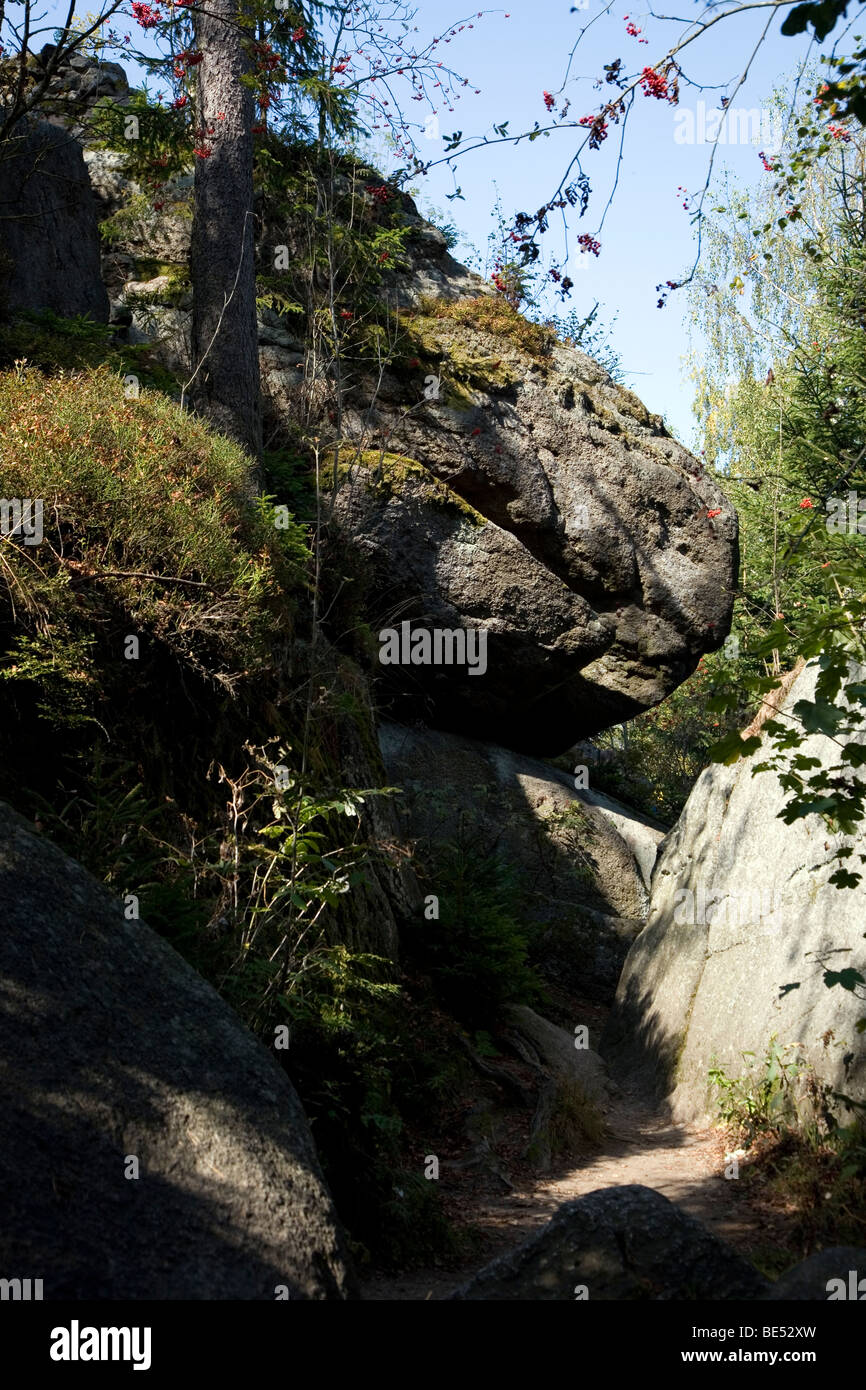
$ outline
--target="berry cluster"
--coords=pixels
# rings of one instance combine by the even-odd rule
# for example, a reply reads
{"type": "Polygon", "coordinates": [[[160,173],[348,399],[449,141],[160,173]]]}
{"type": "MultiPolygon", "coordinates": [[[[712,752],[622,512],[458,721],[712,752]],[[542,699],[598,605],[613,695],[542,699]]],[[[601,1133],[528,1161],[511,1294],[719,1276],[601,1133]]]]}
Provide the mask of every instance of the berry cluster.
{"type": "Polygon", "coordinates": [[[158,10],[152,9],[150,5],[140,0],[132,0],[131,10],[134,18],[141,27],[146,30],[154,27],[162,20],[162,16],[158,10]]]}
{"type": "Polygon", "coordinates": [[[567,276],[563,277],[561,272],[557,267],[552,267],[549,272],[550,278],[561,287],[559,292],[562,299],[565,299],[573,287],[573,281],[567,276]]]}
{"type": "Polygon", "coordinates": [[[577,238],[577,244],[583,254],[588,252],[598,257],[600,249],[600,242],[595,239],[588,234],[583,234],[577,238]]]}
{"type": "MultiPolygon", "coordinates": [[[[626,33],[631,37],[638,37],[643,31],[630,20],[630,16],[627,15],[623,17],[626,22],[626,33]]],[[[639,38],[639,43],[643,44],[647,44],[648,40],[644,38],[639,38]]]]}
{"type": "Polygon", "coordinates": [[[203,60],[204,55],[202,51],[198,50],[183,50],[175,58],[173,71],[176,79],[180,80],[186,76],[188,69],[199,65],[203,60]]]}
{"type": "Polygon", "coordinates": [[[659,100],[664,100],[675,104],[678,99],[678,88],[676,80],[670,82],[666,72],[660,72],[656,69],[646,66],[642,71],[640,79],[640,85],[645,95],[651,96],[659,100]]]}

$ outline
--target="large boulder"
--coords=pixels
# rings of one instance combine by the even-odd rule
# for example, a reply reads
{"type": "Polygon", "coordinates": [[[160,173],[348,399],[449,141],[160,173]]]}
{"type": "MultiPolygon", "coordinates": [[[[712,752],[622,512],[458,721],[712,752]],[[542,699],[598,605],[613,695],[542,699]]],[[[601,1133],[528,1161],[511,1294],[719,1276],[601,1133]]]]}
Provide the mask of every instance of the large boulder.
{"type": "Polygon", "coordinates": [[[473,854],[502,856],[515,880],[515,909],[530,916],[540,929],[542,962],[557,981],[589,997],[610,1002],[629,947],[648,910],[648,883],[654,849],[663,832],[637,813],[590,789],[575,790],[573,777],[547,763],[496,746],[436,730],[385,723],[380,726],[379,739],[388,779],[403,791],[395,803],[401,837],[417,843],[419,857],[434,874],[438,855],[459,836],[454,807],[460,807],[460,825],[473,854]]]}
{"type": "Polygon", "coordinates": [[[0,803],[0,901],[3,905],[0,963],[3,1008],[0,1020],[2,1142],[0,1160],[0,1266],[8,1277],[40,1276],[46,1299],[345,1299],[353,1292],[344,1243],[301,1105],[283,1071],[220,998],[171,948],[140,921],[126,921],[123,904],[6,806],[0,803]]]}
{"type": "Polygon", "coordinates": [[[599,1190],[565,1204],[548,1224],[516,1249],[501,1256],[450,1296],[456,1300],[520,1301],[629,1300],[689,1300],[752,1299],[767,1291],[767,1281],[748,1263],[695,1220],[652,1189],[633,1184],[599,1190]]]}
{"type": "MultiPolygon", "coordinates": [[[[383,214],[363,177],[352,191],[353,214],[408,229],[405,253],[377,286],[383,309],[359,361],[350,340],[338,391],[334,366],[308,346],[297,314],[266,311],[259,325],[260,364],[268,434],[289,445],[318,426],[322,441],[342,436],[337,459],[322,444],[321,472],[335,482],[328,573],[336,575],[344,603],[327,605],[336,633],[411,627],[484,638],[485,670],[435,660],[376,666],[392,714],[534,754],[560,754],[577,739],[655,706],[692,673],[700,655],[719,646],[728,632],[737,572],[737,523],[733,510],[697,459],[670,437],[663,422],[584,353],[517,314],[491,286],[450,256],[446,235],[421,217],[410,197],[394,194],[383,214]]],[[[105,276],[115,300],[147,256],[181,268],[188,257],[191,175],[169,179],[152,203],[124,174],[122,155],[93,149],[87,159],[103,215],[124,210],[124,240],[106,261],[105,276]]],[[[175,371],[183,358],[183,325],[163,307],[138,303],[130,340],[150,342],[175,371]]],[[[258,251],[262,265],[273,264],[275,248],[302,249],[309,233],[296,217],[264,208],[258,251]]],[[[336,179],[344,193],[352,187],[345,170],[336,179]]]]}
{"type": "MultiPolygon", "coordinates": [[[[297,314],[265,310],[258,327],[262,389],[269,436],[294,447],[299,426],[333,441],[340,416],[340,457],[320,459],[324,477],[335,480],[328,573],[336,576],[343,603],[327,603],[335,634],[400,627],[481,636],[486,644],[485,671],[447,662],[379,664],[380,698],[398,720],[415,720],[533,754],[560,754],[576,740],[656,705],[691,674],[701,654],[718,647],[728,632],[737,570],[737,522],[733,510],[697,459],[670,437],[663,422],[584,353],[517,314],[489,284],[450,256],[447,236],[420,216],[412,198],[394,191],[383,214],[362,178],[356,179],[351,206],[371,224],[380,216],[409,230],[404,255],[381,278],[382,321],[372,325],[364,361],[350,341],[338,392],[333,364],[311,351],[297,314]]],[[[168,180],[151,202],[125,174],[123,154],[93,149],[86,158],[103,217],[123,211],[124,239],[105,260],[104,274],[115,301],[148,257],[182,269],[188,259],[192,178],[189,171],[168,180]]],[[[148,341],[173,371],[185,356],[183,316],[157,303],[137,301],[129,341],[148,341]]],[[[309,233],[296,217],[263,207],[258,251],[263,265],[273,264],[275,247],[302,250],[309,233]]],[[[344,193],[352,187],[345,169],[335,181],[344,193]]]]}
{"type": "Polygon", "coordinates": [[[349,547],[359,561],[355,577],[364,592],[363,613],[374,633],[417,629],[466,632],[487,645],[484,665],[409,658],[408,648],[381,666],[382,692],[394,714],[536,754],[559,754],[581,737],[656,705],[692,672],[701,653],[719,647],[728,629],[737,568],[737,518],[714,481],[639,400],[581,352],[515,318],[496,318],[500,306],[481,296],[456,302],[442,298],[418,312],[403,313],[407,355],[383,376],[372,411],[367,382],[347,415],[333,499],[333,519],[341,560],[349,547]]]}
{"type": "Polygon", "coordinates": [[[61,316],[86,315],[95,321],[108,322],[109,301],[100,273],[100,246],[96,208],[80,146],[63,127],[29,118],[18,123],[0,151],[0,310],[8,313],[18,310],[51,310],[61,316]]]}
{"type": "MultiPolygon", "coordinates": [[[[850,967],[864,972],[864,887],[842,890],[829,883],[838,843],[852,844],[858,854],[866,852],[866,834],[841,843],[815,814],[786,825],[778,816],[789,796],[774,771],[751,772],[767,753],[761,749],[732,766],[712,765],[698,780],[678,822],[663,843],[654,874],[649,921],[630,949],[601,1048],[616,1070],[642,1075],[658,1094],[669,1096],[673,1116],[686,1121],[711,1116],[716,1106],[707,1072],[716,1063],[729,1077],[747,1074],[743,1053],[753,1053],[755,1076],[775,1039],[790,1061],[802,1057],[828,1087],[863,1101],[866,1097],[866,1036],[855,1027],[866,1010],[862,993],[825,985],[824,972],[850,967]]],[[[783,716],[800,700],[814,698],[816,665],[794,672],[780,699],[783,716]]],[[[827,767],[838,765],[838,745],[816,733],[798,751],[827,767]]]]}

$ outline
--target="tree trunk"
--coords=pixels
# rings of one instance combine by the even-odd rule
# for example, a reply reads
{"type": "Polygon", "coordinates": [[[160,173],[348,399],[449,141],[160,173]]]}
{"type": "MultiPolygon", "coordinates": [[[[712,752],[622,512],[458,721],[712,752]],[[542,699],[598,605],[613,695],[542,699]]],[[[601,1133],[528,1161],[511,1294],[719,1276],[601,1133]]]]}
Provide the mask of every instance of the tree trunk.
{"type": "Polygon", "coordinates": [[[209,0],[206,13],[196,11],[196,42],[204,57],[196,70],[196,136],[195,205],[191,255],[193,302],[192,338],[194,378],[191,388],[193,402],[221,431],[239,441],[258,463],[262,442],[259,363],[256,322],[253,203],[253,94],[240,80],[252,67],[243,42],[246,36],[237,26],[238,0],[209,0]]]}

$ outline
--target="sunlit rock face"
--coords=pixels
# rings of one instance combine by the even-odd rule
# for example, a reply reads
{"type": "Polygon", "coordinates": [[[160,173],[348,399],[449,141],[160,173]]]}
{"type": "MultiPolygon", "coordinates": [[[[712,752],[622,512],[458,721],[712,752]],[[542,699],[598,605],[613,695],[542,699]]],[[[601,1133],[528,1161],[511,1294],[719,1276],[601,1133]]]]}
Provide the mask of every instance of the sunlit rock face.
{"type": "MultiPolygon", "coordinates": [[[[767,740],[755,753],[731,766],[713,765],[701,773],[677,824],[663,842],[653,874],[649,921],[629,950],[601,1048],[618,1072],[643,1077],[679,1120],[715,1118],[719,1098],[708,1073],[716,1066],[732,1078],[749,1073],[744,1056],[754,1055],[754,1076],[763,1075],[772,1046],[779,1046],[786,1061],[805,1060],[812,1072],[801,1069],[799,1103],[809,1109],[811,1080],[816,1079],[831,1093],[866,1101],[866,1036],[857,1028],[865,1007],[854,977],[863,962],[863,884],[841,890],[831,882],[839,846],[850,848],[849,868],[859,868],[858,856],[866,852],[866,835],[844,838],[831,835],[821,817],[813,813],[788,824],[779,816],[791,796],[775,770],[752,771],[769,756],[767,740]],[[853,966],[851,988],[828,984],[826,976],[853,966]]],[[[817,663],[793,671],[782,684],[781,714],[794,723],[797,702],[815,700],[817,663]]],[[[810,734],[798,752],[827,770],[839,767],[839,745],[822,733],[810,734]]],[[[863,681],[866,671],[853,667],[853,679],[863,681]]]]}

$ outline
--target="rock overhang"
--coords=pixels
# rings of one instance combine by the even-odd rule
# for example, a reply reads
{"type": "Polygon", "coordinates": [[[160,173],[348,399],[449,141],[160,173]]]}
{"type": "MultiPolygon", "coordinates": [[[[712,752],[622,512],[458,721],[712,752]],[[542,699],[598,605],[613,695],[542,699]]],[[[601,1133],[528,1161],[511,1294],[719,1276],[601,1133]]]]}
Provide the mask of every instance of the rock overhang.
{"type": "Polygon", "coordinates": [[[555,344],[541,359],[471,322],[471,301],[441,308],[445,330],[429,311],[423,318],[428,361],[418,360],[416,376],[391,377],[375,403],[374,430],[410,464],[400,488],[383,488],[374,450],[353,453],[350,440],[333,506],[334,526],[363,558],[364,604],[372,627],[387,628],[394,612],[421,628],[482,629],[487,633],[487,678],[473,681],[465,668],[406,662],[380,670],[380,700],[394,717],[415,718],[527,752],[555,755],[586,735],[650,709],[688,678],[703,653],[719,648],[729,630],[738,565],[737,516],[716,481],[638,400],[577,349],[555,344]],[[486,391],[478,379],[456,383],[466,396],[461,409],[447,395],[455,338],[453,312],[469,319],[458,374],[468,359],[508,368],[513,384],[486,391]],[[433,358],[446,402],[422,396],[433,358]],[[459,513],[470,506],[477,522],[470,530],[459,513]]]}

